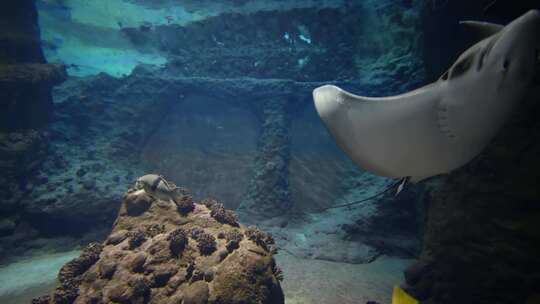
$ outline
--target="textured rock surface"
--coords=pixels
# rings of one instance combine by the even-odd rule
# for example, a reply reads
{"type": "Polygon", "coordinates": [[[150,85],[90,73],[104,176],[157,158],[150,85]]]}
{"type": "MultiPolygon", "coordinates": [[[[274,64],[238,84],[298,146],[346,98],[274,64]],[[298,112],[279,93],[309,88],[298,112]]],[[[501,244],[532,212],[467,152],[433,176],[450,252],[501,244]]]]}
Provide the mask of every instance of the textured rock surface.
{"type": "Polygon", "coordinates": [[[0,64],[0,96],[2,105],[5,109],[0,115],[0,131],[14,131],[24,129],[33,129],[46,130],[50,121],[52,109],[52,99],[51,92],[52,86],[57,85],[64,81],[67,75],[64,67],[60,65],[28,63],[22,63],[18,64],[0,64]]]}
{"type": "Polygon", "coordinates": [[[0,16],[0,27],[2,30],[0,33],[0,62],[5,63],[18,63],[22,62],[43,63],[45,59],[42,52],[40,44],[40,34],[37,25],[37,11],[33,0],[22,0],[20,1],[3,1],[1,5],[0,16]]]}
{"type": "MultiPolygon", "coordinates": [[[[228,112],[232,108],[242,108],[252,116],[252,123],[257,123],[257,117],[262,115],[269,103],[265,98],[279,91],[282,99],[290,101],[290,108],[308,104],[306,99],[293,99],[299,95],[306,96],[318,83],[300,83],[283,80],[237,79],[185,78],[154,74],[141,68],[131,76],[123,79],[116,79],[103,74],[84,81],[70,81],[58,91],[53,124],[50,131],[52,140],[48,158],[35,178],[29,181],[34,185],[22,202],[33,217],[49,218],[78,224],[106,220],[112,221],[118,205],[112,203],[121,196],[123,188],[144,171],[159,172],[187,184],[199,198],[208,195],[225,196],[228,208],[237,207],[249,178],[262,179],[267,177],[251,176],[251,164],[243,162],[245,156],[255,152],[255,140],[251,151],[245,149],[247,145],[242,142],[244,133],[247,138],[252,131],[226,120],[222,126],[214,118],[213,110],[201,113],[199,109],[189,110],[190,104],[206,102],[201,96],[213,97],[213,103],[228,112]],[[205,126],[194,130],[190,124],[183,124],[187,120],[205,126]],[[217,132],[215,137],[207,138],[202,136],[217,132]],[[239,181],[235,181],[237,174],[244,174],[239,181]],[[188,134],[202,129],[205,133],[188,134]],[[209,192],[205,187],[215,187],[209,192]],[[77,145],[66,144],[77,141],[77,145]],[[170,150],[171,146],[180,150],[170,150]]],[[[268,199],[267,194],[275,188],[255,189],[267,199],[266,204],[279,206],[281,201],[268,199]]],[[[286,149],[287,142],[271,141],[266,150],[286,149]]],[[[286,166],[277,168],[270,167],[267,171],[286,176],[286,166]]],[[[267,132],[275,137],[273,125],[269,125],[267,132]]],[[[287,184],[277,183],[286,188],[287,184]]],[[[55,225],[41,228],[49,229],[55,225]]]]}
{"type": "MultiPolygon", "coordinates": [[[[2,227],[0,235],[4,236],[13,234],[20,221],[22,210],[20,203],[26,194],[32,187],[27,182],[35,171],[39,169],[47,154],[49,138],[48,127],[52,109],[52,98],[51,93],[52,87],[64,81],[67,75],[63,66],[46,64],[40,45],[40,37],[37,25],[37,14],[34,1],[28,0],[20,1],[3,1],[0,5],[0,70],[0,105],[2,109],[0,113],[0,173],[0,211],[2,218],[2,227]]],[[[3,246],[0,246],[0,258],[2,256],[3,246]]]]}
{"type": "MultiPolygon", "coordinates": [[[[103,244],[91,244],[75,259],[63,266],[59,274],[59,284],[48,301],[39,303],[185,303],[285,303],[279,281],[281,274],[272,257],[276,251],[271,237],[253,227],[247,228],[236,223],[224,224],[217,220],[222,218],[202,204],[195,204],[193,210],[187,214],[181,213],[173,202],[158,200],[141,190],[131,189],[127,194],[111,233],[103,244]],[[148,201],[145,212],[130,215],[127,206],[130,201],[148,201]]],[[[220,205],[214,201],[210,205],[214,211],[220,205]]],[[[191,200],[191,196],[186,194],[185,200],[191,200]]]]}
{"type": "Polygon", "coordinates": [[[382,4],[376,1],[351,2],[347,1],[294,1],[290,2],[251,0],[231,3],[213,2],[162,3],[158,6],[146,1],[137,6],[120,1],[105,5],[101,3],[61,3],[49,1],[41,6],[41,24],[45,34],[47,55],[52,59],[67,62],[73,75],[97,74],[101,70],[116,76],[128,74],[138,62],[164,64],[178,75],[189,76],[279,78],[285,78],[304,81],[315,81],[360,78],[364,81],[376,83],[393,90],[401,88],[412,80],[416,82],[422,77],[421,62],[415,49],[419,36],[417,9],[409,7],[404,8],[401,1],[386,1],[382,4]],[[154,56],[159,56],[160,60],[156,63],[154,56]],[[107,55],[114,59],[106,60],[107,55]],[[118,15],[123,11],[130,13],[118,15]]]}
{"type": "Polygon", "coordinates": [[[0,4],[0,52],[0,99],[4,110],[0,113],[0,132],[12,131],[20,129],[37,128],[43,128],[47,125],[52,105],[51,90],[52,86],[63,82],[67,76],[63,67],[55,65],[47,65],[41,50],[39,29],[37,25],[37,12],[33,0],[24,0],[20,1],[6,1],[0,4]]]}
{"type": "Polygon", "coordinates": [[[291,154],[290,147],[290,131],[291,117],[294,112],[291,108],[294,104],[285,97],[281,97],[276,100],[267,102],[262,111],[262,123],[261,132],[258,142],[258,151],[254,166],[256,176],[252,178],[248,187],[246,194],[241,203],[238,210],[243,213],[244,217],[248,217],[252,220],[257,217],[264,217],[281,215],[286,213],[291,207],[289,180],[289,163],[291,154]],[[268,202],[275,202],[269,205],[268,202]]]}

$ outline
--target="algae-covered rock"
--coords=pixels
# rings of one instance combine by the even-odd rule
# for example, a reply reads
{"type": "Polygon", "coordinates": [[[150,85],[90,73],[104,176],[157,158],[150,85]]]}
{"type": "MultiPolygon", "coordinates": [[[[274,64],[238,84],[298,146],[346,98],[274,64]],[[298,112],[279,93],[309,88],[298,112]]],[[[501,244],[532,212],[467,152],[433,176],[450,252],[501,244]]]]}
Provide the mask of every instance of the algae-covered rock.
{"type": "Polygon", "coordinates": [[[275,251],[271,237],[253,227],[247,228],[234,222],[230,224],[222,223],[211,215],[212,211],[206,205],[193,203],[193,211],[186,214],[179,211],[174,202],[151,198],[151,193],[146,193],[144,189],[129,189],[110,235],[102,245],[96,244],[83,251],[80,257],[66,264],[61,271],[60,283],[53,293],[49,303],[179,303],[188,304],[213,303],[285,303],[280,284],[281,274],[273,258],[275,251]],[[136,201],[145,201],[145,208],[135,208],[137,212],[132,209],[136,201]],[[261,237],[248,237],[255,234],[261,237]]]}

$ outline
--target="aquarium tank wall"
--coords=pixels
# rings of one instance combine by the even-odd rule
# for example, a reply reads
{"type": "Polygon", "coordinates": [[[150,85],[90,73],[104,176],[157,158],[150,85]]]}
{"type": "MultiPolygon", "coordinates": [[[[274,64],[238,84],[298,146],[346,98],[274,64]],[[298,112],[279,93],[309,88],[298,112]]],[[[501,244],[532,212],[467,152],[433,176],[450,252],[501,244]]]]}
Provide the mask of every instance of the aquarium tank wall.
{"type": "Polygon", "coordinates": [[[540,161],[539,89],[540,81],[540,6],[503,1],[349,0],[5,0],[0,3],[0,303],[268,303],[279,304],[540,303],[540,161]],[[456,163],[465,160],[447,170],[442,164],[456,163]],[[410,172],[431,172],[420,177],[410,172]]]}

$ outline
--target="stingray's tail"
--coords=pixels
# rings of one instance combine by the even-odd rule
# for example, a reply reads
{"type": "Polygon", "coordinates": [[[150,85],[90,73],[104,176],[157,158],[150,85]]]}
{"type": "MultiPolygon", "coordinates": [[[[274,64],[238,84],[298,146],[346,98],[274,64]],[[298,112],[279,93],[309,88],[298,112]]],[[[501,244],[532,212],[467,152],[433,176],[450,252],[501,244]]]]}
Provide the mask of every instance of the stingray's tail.
{"type": "Polygon", "coordinates": [[[366,202],[390,192],[395,189],[396,189],[396,195],[400,193],[405,185],[409,179],[408,177],[404,177],[406,178],[402,178],[391,184],[381,191],[369,197],[356,201],[340,205],[336,205],[317,210],[317,212],[322,212],[331,209],[346,207],[348,207],[361,204],[362,203],[366,202]]]}

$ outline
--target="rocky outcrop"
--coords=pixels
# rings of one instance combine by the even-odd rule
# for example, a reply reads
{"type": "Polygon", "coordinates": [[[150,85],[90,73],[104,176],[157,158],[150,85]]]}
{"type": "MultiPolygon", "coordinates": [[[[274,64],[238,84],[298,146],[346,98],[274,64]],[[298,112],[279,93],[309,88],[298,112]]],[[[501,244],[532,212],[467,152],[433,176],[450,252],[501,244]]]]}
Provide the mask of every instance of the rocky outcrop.
{"type": "Polygon", "coordinates": [[[0,132],[5,132],[25,129],[46,127],[50,114],[52,106],[51,87],[65,81],[67,75],[63,66],[46,64],[40,45],[40,35],[37,23],[37,12],[33,0],[24,0],[22,1],[6,1],[0,5],[0,54],[0,98],[4,110],[0,115],[0,132]]]}
{"type": "Polygon", "coordinates": [[[50,64],[22,63],[20,64],[0,64],[0,84],[2,103],[6,110],[0,113],[0,131],[9,132],[20,130],[37,129],[46,130],[50,121],[52,109],[52,101],[51,90],[53,86],[62,83],[66,78],[66,74],[63,66],[50,64]]]}
{"type": "Polygon", "coordinates": [[[238,209],[243,215],[245,220],[254,220],[258,217],[271,217],[285,214],[291,207],[289,180],[289,162],[291,154],[290,147],[290,133],[291,117],[293,113],[289,99],[285,97],[281,97],[276,100],[270,101],[265,104],[261,114],[262,118],[261,132],[258,142],[258,151],[254,166],[255,175],[251,180],[246,193],[238,209]]]}
{"type": "Polygon", "coordinates": [[[325,7],[324,3],[311,7],[282,10],[264,10],[248,13],[225,13],[181,26],[177,25],[158,25],[148,24],[138,27],[127,27],[122,29],[123,34],[137,47],[156,47],[170,59],[166,67],[176,74],[188,77],[212,76],[218,78],[231,78],[242,77],[288,79],[299,81],[342,81],[359,79],[364,83],[384,88],[387,94],[420,84],[424,76],[421,58],[415,50],[419,43],[420,24],[416,7],[404,9],[402,5],[391,1],[375,9],[368,4],[338,4],[334,7],[325,7]]]}
{"type": "MultiPolygon", "coordinates": [[[[272,196],[277,186],[288,192],[288,184],[282,181],[288,177],[287,163],[282,161],[282,166],[266,166],[273,151],[284,151],[275,157],[287,160],[289,142],[281,140],[280,134],[288,133],[288,125],[281,123],[281,118],[292,109],[304,107],[308,102],[307,98],[293,98],[297,96],[309,96],[309,92],[320,83],[302,83],[285,80],[186,78],[154,73],[141,67],[130,76],[122,79],[115,79],[104,74],[85,80],[70,80],[57,91],[53,126],[50,130],[52,140],[48,158],[35,178],[29,181],[33,186],[22,202],[27,212],[34,220],[33,224],[44,230],[53,230],[57,226],[46,222],[54,222],[77,227],[93,227],[95,221],[112,223],[118,207],[114,202],[120,199],[126,185],[133,182],[135,177],[145,171],[160,172],[194,188],[196,196],[209,195],[203,188],[208,187],[208,176],[199,177],[201,168],[191,167],[189,150],[184,156],[171,156],[163,142],[177,143],[184,135],[167,131],[181,129],[177,126],[192,115],[199,124],[207,122],[200,118],[207,116],[206,121],[213,119],[212,112],[206,114],[188,110],[186,104],[205,100],[198,96],[213,96],[215,105],[224,108],[241,108],[253,117],[255,125],[232,129],[218,129],[213,121],[208,122],[211,132],[221,132],[223,138],[217,137],[222,142],[203,142],[198,153],[204,151],[204,164],[222,163],[224,156],[220,152],[225,148],[235,151],[236,142],[231,139],[232,135],[242,136],[248,127],[257,130],[259,118],[272,114],[268,123],[261,121],[261,127],[267,135],[261,153],[260,164],[267,173],[261,176],[258,170],[238,181],[228,179],[232,186],[240,189],[252,178],[255,184],[265,183],[275,175],[277,181],[270,186],[249,188],[249,192],[263,199],[265,204],[273,211],[284,212],[288,202],[272,196]],[[275,102],[266,98],[279,91],[275,102]],[[274,108],[275,103],[288,106],[274,108]],[[66,145],[66,142],[77,142],[77,145],[66,145]],[[177,168],[175,164],[186,164],[177,168]]],[[[232,194],[229,188],[210,192],[216,195],[227,194],[231,199],[224,201],[229,208],[238,206],[243,192],[232,194]]],[[[237,153],[248,154],[243,145],[239,144],[237,153]]],[[[178,131],[191,137],[191,129],[178,131]]],[[[219,171],[215,173],[227,177],[228,172],[219,171]]]]}
{"type": "Polygon", "coordinates": [[[207,200],[200,204],[195,203],[186,191],[181,201],[190,203],[190,211],[180,210],[177,203],[156,199],[142,189],[130,189],[127,193],[111,233],[103,244],[91,244],[75,259],[63,266],[59,273],[59,285],[51,295],[34,299],[35,303],[229,303],[264,303],[271,304],[285,303],[279,281],[283,277],[272,256],[276,251],[272,237],[254,227],[247,228],[237,223],[232,212],[224,209],[220,203],[214,200],[207,200]],[[135,205],[138,212],[133,212],[135,205]]]}
{"type": "Polygon", "coordinates": [[[2,199],[0,203],[0,212],[2,216],[2,227],[0,235],[11,235],[20,219],[21,210],[20,203],[26,192],[32,188],[27,182],[36,170],[40,168],[42,161],[47,155],[49,136],[48,129],[52,108],[52,98],[51,93],[52,87],[61,83],[66,79],[66,73],[63,66],[46,64],[41,50],[39,30],[37,23],[37,13],[33,1],[28,0],[20,1],[5,1],[0,4],[0,77],[0,101],[2,108],[0,115],[0,195],[2,199]]]}
{"type": "Polygon", "coordinates": [[[406,282],[409,286],[409,291],[424,303],[537,303],[540,293],[540,251],[537,245],[540,240],[540,192],[538,186],[540,166],[537,156],[540,151],[540,127],[537,118],[540,113],[537,96],[529,98],[519,111],[482,154],[465,167],[434,183],[428,209],[423,251],[419,261],[405,272],[406,282]]]}
{"type": "Polygon", "coordinates": [[[352,57],[353,47],[338,47],[358,36],[361,28],[355,24],[364,14],[361,6],[357,5],[345,11],[335,8],[309,8],[280,11],[262,11],[249,14],[227,13],[182,26],[172,25],[161,25],[122,29],[123,33],[138,47],[153,46],[168,54],[169,59],[168,68],[180,76],[209,76],[220,78],[231,78],[242,77],[292,79],[298,81],[316,81],[354,78],[357,72],[352,57]],[[326,69],[318,69],[323,64],[326,69]],[[331,23],[332,27],[325,26],[331,23]]]}
{"type": "Polygon", "coordinates": [[[37,13],[34,0],[22,0],[20,1],[5,1],[1,4],[0,17],[0,27],[2,30],[0,33],[0,62],[5,63],[19,63],[23,62],[42,63],[45,61],[40,44],[40,37],[39,28],[37,25],[37,13]]]}

